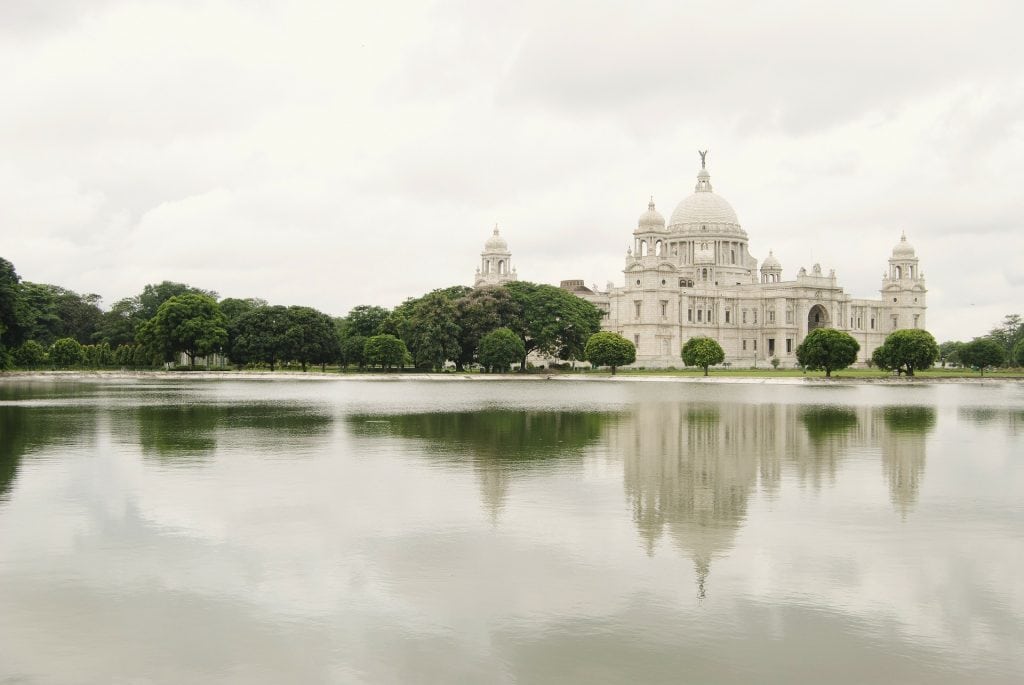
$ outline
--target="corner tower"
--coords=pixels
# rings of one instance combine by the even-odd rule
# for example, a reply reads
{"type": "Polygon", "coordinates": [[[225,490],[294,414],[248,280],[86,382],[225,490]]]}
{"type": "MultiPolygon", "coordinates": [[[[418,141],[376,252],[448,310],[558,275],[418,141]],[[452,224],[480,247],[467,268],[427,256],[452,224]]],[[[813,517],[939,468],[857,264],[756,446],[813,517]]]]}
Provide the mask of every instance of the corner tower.
{"type": "Polygon", "coordinates": [[[881,291],[884,307],[887,314],[883,321],[883,331],[889,332],[900,329],[925,328],[926,290],[924,276],[920,270],[918,260],[914,249],[903,233],[900,240],[893,249],[889,261],[888,273],[883,276],[881,291]]]}

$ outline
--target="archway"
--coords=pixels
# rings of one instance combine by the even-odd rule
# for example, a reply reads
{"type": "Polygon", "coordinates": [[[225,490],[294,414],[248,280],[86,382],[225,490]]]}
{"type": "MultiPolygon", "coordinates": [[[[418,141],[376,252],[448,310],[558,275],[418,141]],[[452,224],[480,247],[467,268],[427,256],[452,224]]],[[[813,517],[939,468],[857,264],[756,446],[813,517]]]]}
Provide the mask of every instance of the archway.
{"type": "Polygon", "coordinates": [[[821,304],[815,304],[810,310],[808,314],[808,332],[809,332],[818,328],[829,327],[829,320],[827,311],[821,304]]]}

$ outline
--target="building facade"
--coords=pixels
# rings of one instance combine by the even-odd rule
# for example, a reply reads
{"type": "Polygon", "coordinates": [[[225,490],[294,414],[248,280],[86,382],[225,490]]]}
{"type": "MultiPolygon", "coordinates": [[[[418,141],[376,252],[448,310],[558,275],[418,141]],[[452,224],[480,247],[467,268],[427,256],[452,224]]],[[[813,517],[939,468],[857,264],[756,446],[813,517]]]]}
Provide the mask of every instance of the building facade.
{"type": "Polygon", "coordinates": [[[914,250],[904,235],[892,250],[881,286],[881,299],[861,299],[844,292],[833,270],[825,273],[817,263],[808,271],[801,267],[794,280],[784,280],[782,265],[772,253],[761,263],[749,252],[749,239],[730,204],[714,191],[703,158],[693,193],[678,204],[667,223],[651,199],[647,211],[641,214],[625,259],[624,285],[602,291],[578,293],[606,312],[603,328],[623,335],[637,346],[636,366],[655,367],[680,366],[680,347],[691,337],[712,337],[724,348],[727,363],[740,367],[766,365],[775,357],[782,366],[796,366],[796,349],[811,329],[831,327],[850,333],[860,344],[859,364],[864,364],[889,333],[900,328],[925,328],[926,296],[925,281],[914,250]]]}

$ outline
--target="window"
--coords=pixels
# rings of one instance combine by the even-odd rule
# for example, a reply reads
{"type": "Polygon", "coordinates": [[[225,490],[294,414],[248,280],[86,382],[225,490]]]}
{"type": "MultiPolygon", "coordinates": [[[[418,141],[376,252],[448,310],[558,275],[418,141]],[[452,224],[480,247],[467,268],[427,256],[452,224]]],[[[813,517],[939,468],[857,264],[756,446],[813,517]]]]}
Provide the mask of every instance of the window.
{"type": "Polygon", "coordinates": [[[712,323],[712,310],[709,309],[707,312],[707,316],[706,319],[708,323],[712,323]]]}
{"type": "Polygon", "coordinates": [[[899,319],[898,315],[892,315],[892,329],[895,330],[898,328],[898,319],[899,319]]]}
{"type": "Polygon", "coordinates": [[[745,309],[743,310],[742,311],[742,323],[745,324],[747,323],[747,310],[745,309]]]}
{"type": "Polygon", "coordinates": [[[862,319],[861,317],[857,317],[856,322],[856,328],[859,329],[862,327],[862,319]]]}
{"type": "Polygon", "coordinates": [[[732,251],[731,249],[731,262],[732,264],[736,264],[736,252],[734,248],[732,251]]]}
{"type": "Polygon", "coordinates": [[[919,319],[920,315],[918,314],[914,314],[914,328],[918,328],[919,326],[919,319]]]}
{"type": "Polygon", "coordinates": [[[756,324],[757,324],[757,310],[753,310],[752,312],[753,316],[753,323],[756,324]]]}
{"type": "Polygon", "coordinates": [[[745,338],[742,342],[742,350],[744,350],[744,352],[747,348],[747,341],[745,338]]]}
{"type": "Polygon", "coordinates": [[[756,351],[757,349],[757,341],[755,338],[753,341],[753,350],[756,351]]]}
{"type": "Polygon", "coordinates": [[[697,322],[702,322],[703,310],[699,309],[697,311],[697,322]]]}
{"type": "Polygon", "coordinates": [[[661,308],[661,316],[666,318],[667,314],[667,306],[668,302],[663,300],[660,302],[661,308]]]}
{"type": "Polygon", "coordinates": [[[893,299],[894,304],[895,303],[899,301],[898,300],[895,296],[893,299]]]}
{"type": "Polygon", "coordinates": [[[635,311],[635,318],[640,318],[642,309],[642,301],[634,301],[635,311]]]}
{"type": "Polygon", "coordinates": [[[688,319],[687,317],[688,322],[692,322],[693,320],[693,310],[694,309],[690,308],[686,311],[688,311],[688,319]]]}
{"type": "Polygon", "coordinates": [[[791,355],[792,351],[792,339],[786,339],[786,353],[791,355]]]}
{"type": "Polygon", "coordinates": [[[727,309],[725,312],[725,323],[730,323],[730,311],[727,309]]]}
{"type": "Polygon", "coordinates": [[[640,338],[639,334],[635,334],[634,337],[634,344],[636,348],[639,348],[640,342],[640,338]]]}
{"type": "Polygon", "coordinates": [[[702,269],[702,280],[707,281],[708,279],[708,271],[706,268],[702,269]]]}
{"type": "Polygon", "coordinates": [[[793,314],[792,310],[787,310],[786,315],[786,323],[789,324],[793,323],[793,314]]]}
{"type": "Polygon", "coordinates": [[[873,316],[870,320],[870,328],[871,330],[875,330],[875,319],[873,316]]]}
{"type": "Polygon", "coordinates": [[[768,356],[774,356],[775,352],[775,338],[768,338],[768,356]]]}

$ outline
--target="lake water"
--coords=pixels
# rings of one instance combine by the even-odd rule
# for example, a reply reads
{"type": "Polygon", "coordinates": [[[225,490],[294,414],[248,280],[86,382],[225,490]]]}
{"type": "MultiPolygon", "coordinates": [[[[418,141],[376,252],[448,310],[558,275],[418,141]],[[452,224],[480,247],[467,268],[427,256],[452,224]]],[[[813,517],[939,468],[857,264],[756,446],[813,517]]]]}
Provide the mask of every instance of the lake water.
{"type": "Polygon", "coordinates": [[[1021,683],[1024,675],[1024,387],[1020,383],[884,385],[548,381],[20,381],[0,381],[0,683],[1021,683]]]}

